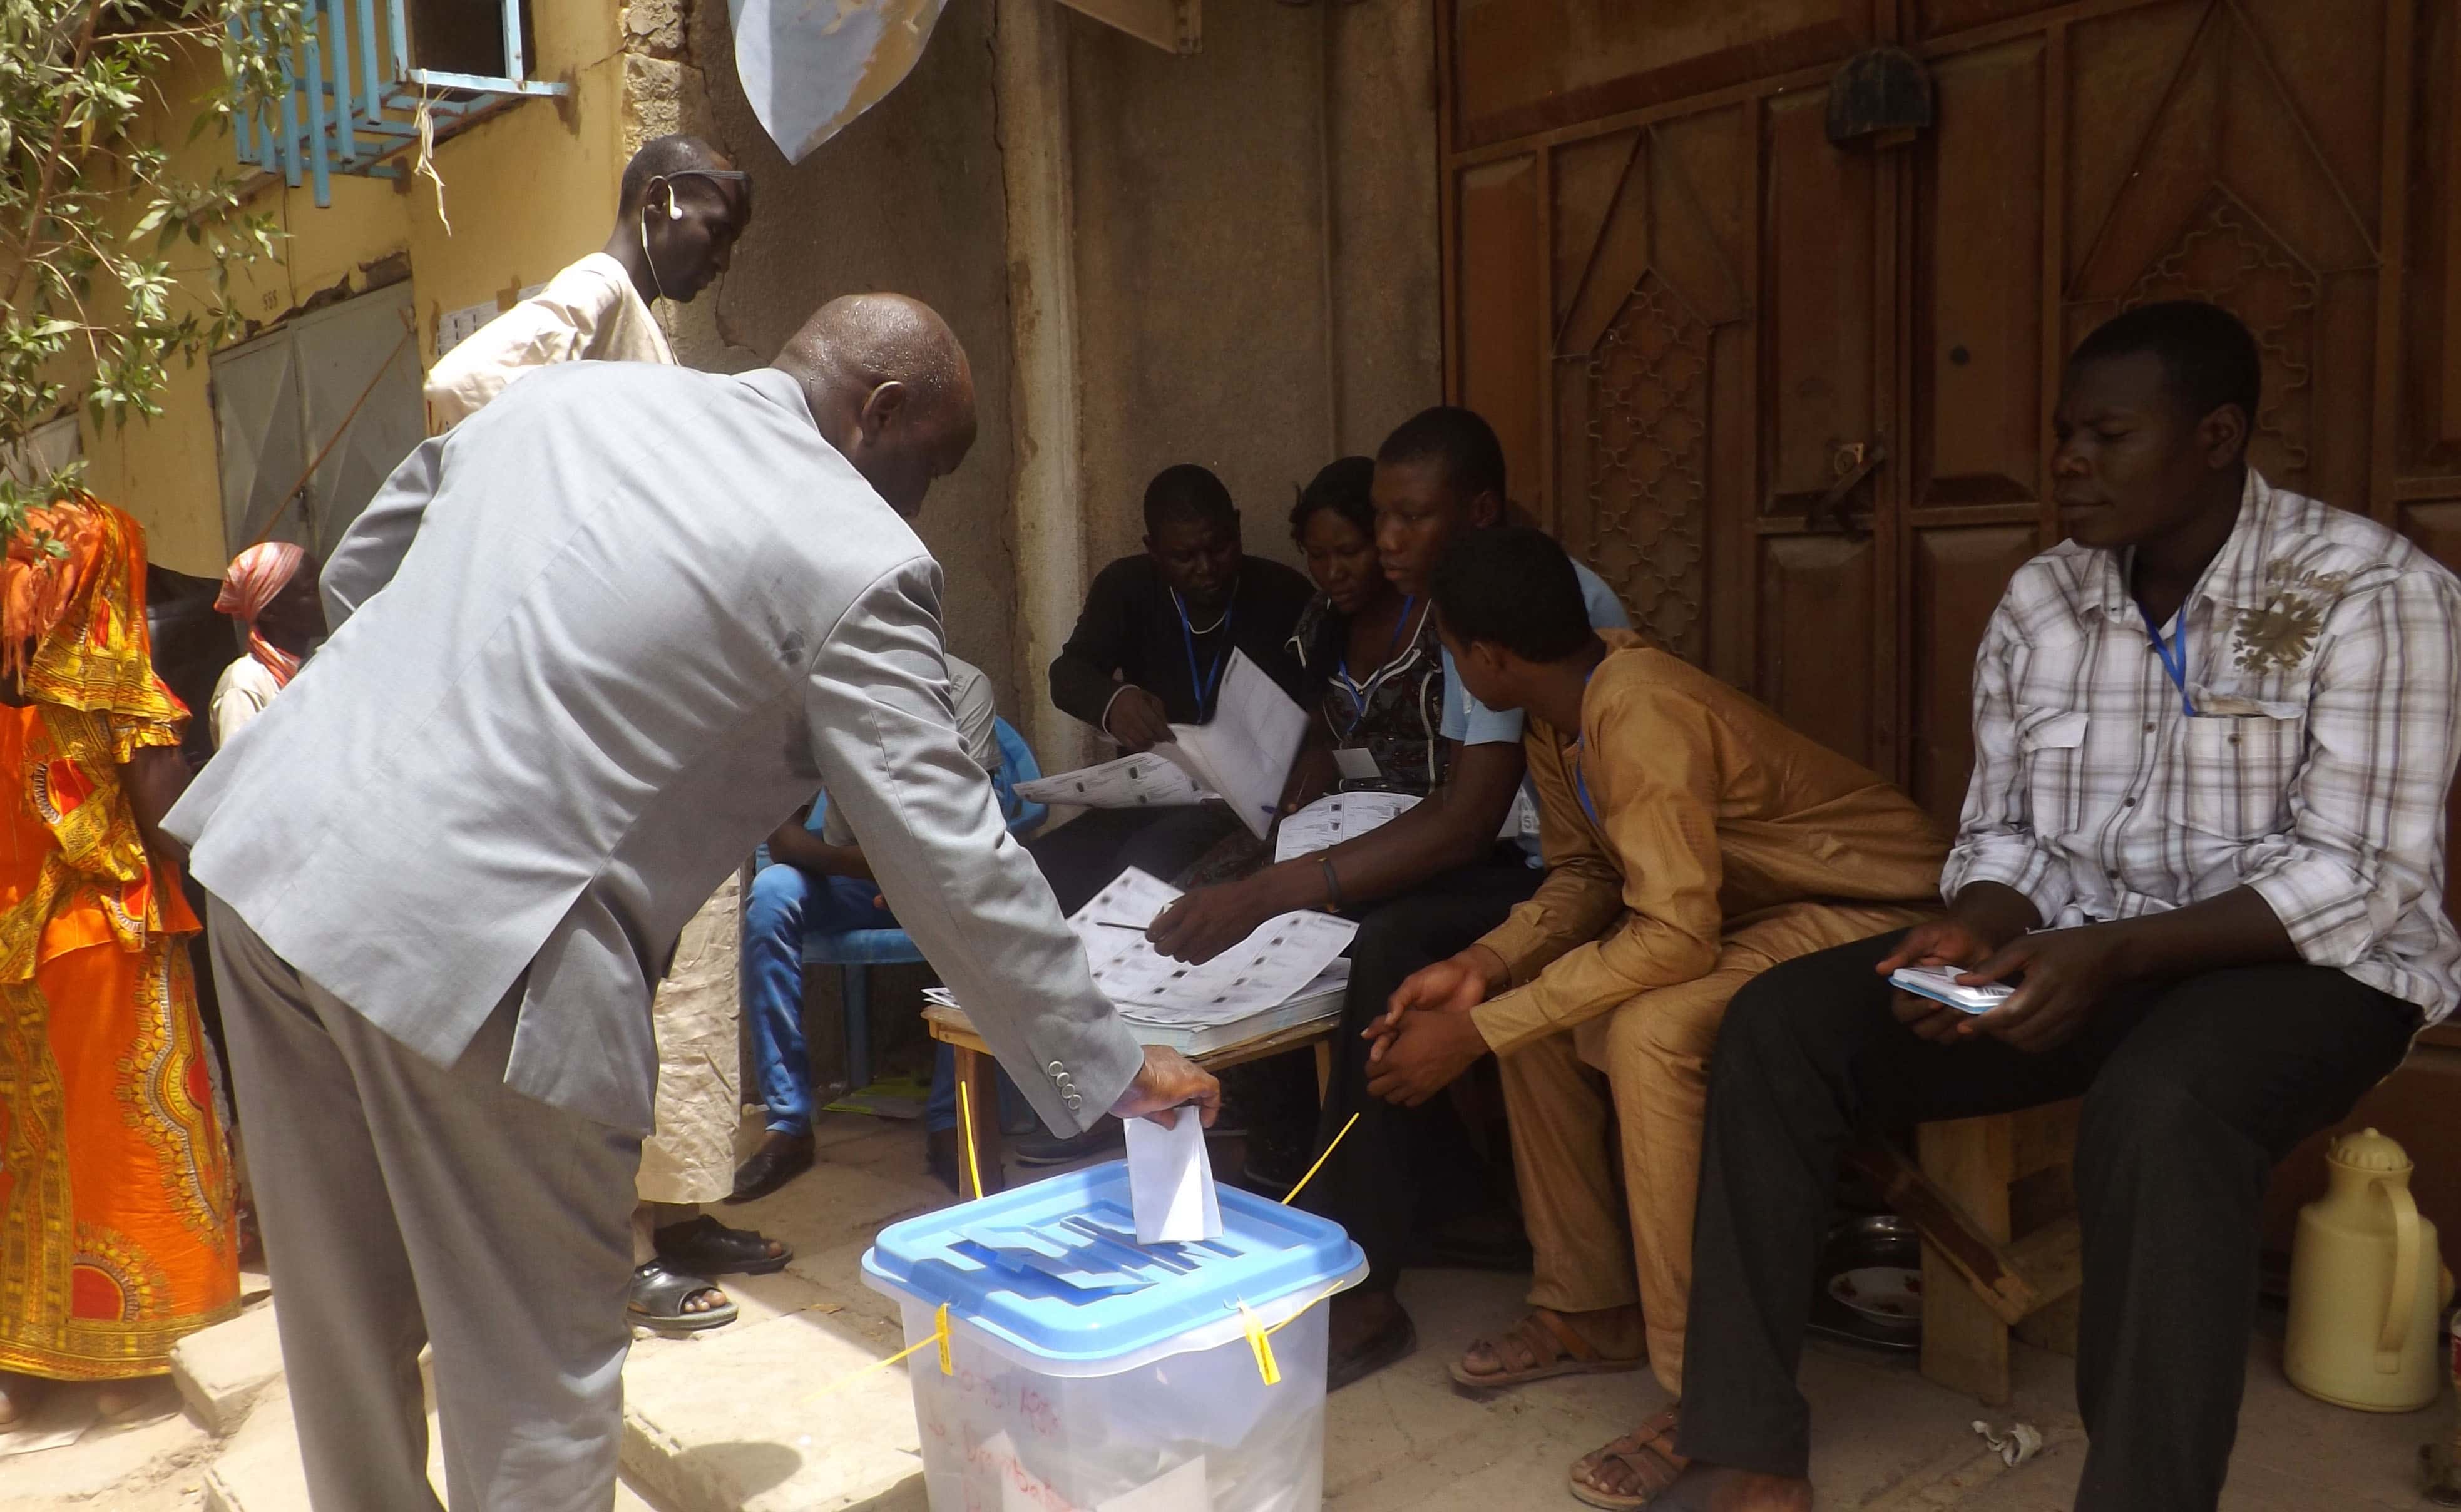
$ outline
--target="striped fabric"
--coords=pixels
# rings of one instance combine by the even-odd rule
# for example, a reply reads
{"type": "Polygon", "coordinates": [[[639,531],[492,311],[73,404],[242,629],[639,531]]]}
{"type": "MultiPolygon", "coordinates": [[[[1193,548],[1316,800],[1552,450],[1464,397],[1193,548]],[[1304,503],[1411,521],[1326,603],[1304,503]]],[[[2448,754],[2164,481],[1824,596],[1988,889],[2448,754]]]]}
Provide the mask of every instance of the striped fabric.
{"type": "Polygon", "coordinates": [[[2020,569],[1993,616],[1976,662],[1976,766],[1942,890],[1949,897],[1977,881],[2001,882],[2031,898],[2047,926],[2065,927],[2158,912],[2251,885],[2273,906],[2303,957],[2417,1005],[2436,1023],[2461,1002],[2461,939],[2444,911],[2446,800],[2461,735],[2461,580],[2383,525],[2267,483],[2251,469],[2238,524],[2182,610],[2190,714],[2131,595],[2121,556],[2065,543],[2020,569]]]}

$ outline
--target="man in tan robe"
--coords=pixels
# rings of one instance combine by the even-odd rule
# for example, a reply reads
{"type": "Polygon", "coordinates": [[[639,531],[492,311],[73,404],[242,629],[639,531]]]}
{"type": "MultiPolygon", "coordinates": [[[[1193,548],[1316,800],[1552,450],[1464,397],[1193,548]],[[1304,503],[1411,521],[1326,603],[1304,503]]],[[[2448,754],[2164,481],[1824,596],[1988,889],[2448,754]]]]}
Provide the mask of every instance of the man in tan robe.
{"type": "MultiPolygon", "coordinates": [[[[1573,566],[1560,546],[1537,530],[1508,526],[1457,542],[1431,584],[1439,629],[1466,690],[1490,707],[1524,710],[1527,764],[1539,797],[1547,876],[1533,897],[1470,948],[1406,979],[1379,1026],[1367,1091],[1394,1102],[1421,1102],[1488,1051],[1498,1055],[1534,1265],[1530,1312],[1506,1332],[1473,1344],[1452,1372],[1463,1384],[1488,1389],[1573,1373],[1635,1370],[1645,1357],[1667,1391],[1680,1396],[1696,1189],[1710,1053],[1729,998],[1754,976],[1777,963],[1908,926],[1934,912],[1930,888],[1946,853],[1946,836],[1900,790],[1792,729],[1754,700],[1627,630],[1591,630],[1573,566]]],[[[1574,1467],[1575,1493],[1601,1505],[1636,1505],[1678,1474],[1670,1410],[1574,1467]]]]}
{"type": "MultiPolygon", "coordinates": [[[[630,1307],[635,1321],[659,1329],[692,1331],[731,1322],[737,1310],[707,1275],[775,1271],[790,1258],[783,1246],[697,1212],[732,1191],[736,1132],[741,1114],[738,985],[740,878],[730,878],[687,925],[652,1007],[660,1060],[653,1135],[643,1143],[635,1221],[635,1276],[630,1307]]],[[[441,355],[428,376],[424,391],[431,431],[441,435],[527,373],[565,360],[676,364],[651,305],[658,296],[687,304],[723,271],[751,214],[750,181],[707,142],[675,135],[648,141],[627,165],[616,224],[603,248],[564,268],[542,288],[441,355]]]]}

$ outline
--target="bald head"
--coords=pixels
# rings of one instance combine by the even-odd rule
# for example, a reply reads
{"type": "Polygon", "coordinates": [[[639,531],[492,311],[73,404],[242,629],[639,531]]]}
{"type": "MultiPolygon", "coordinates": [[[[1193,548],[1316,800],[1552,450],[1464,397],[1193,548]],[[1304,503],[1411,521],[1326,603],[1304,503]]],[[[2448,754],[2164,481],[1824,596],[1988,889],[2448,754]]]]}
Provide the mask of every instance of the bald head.
{"type": "Polygon", "coordinates": [[[819,309],[785,346],[775,365],[799,382],[822,432],[901,514],[916,513],[932,479],[956,468],[975,435],[975,396],[970,364],[954,332],[931,308],[901,294],[870,293],[839,298],[819,309]]]}

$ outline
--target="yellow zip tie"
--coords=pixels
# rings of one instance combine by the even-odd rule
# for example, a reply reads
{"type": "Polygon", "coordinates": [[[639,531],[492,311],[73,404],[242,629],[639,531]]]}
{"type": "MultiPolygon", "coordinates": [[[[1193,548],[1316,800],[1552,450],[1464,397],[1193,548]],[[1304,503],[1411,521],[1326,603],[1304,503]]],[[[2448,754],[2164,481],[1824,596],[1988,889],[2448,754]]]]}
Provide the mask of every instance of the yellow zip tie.
{"type": "Polygon", "coordinates": [[[1282,1205],[1290,1205],[1331,1156],[1358,1120],[1360,1115],[1355,1112],[1319,1157],[1281,1201],[1282,1205]]]}
{"type": "Polygon", "coordinates": [[[1269,1339],[1270,1332],[1243,1300],[1234,1304],[1246,1324],[1246,1338],[1255,1358],[1264,1384],[1270,1387],[1279,1384],[1280,1376],[1269,1339]]]}
{"type": "Polygon", "coordinates": [[[886,1358],[850,1373],[802,1399],[804,1404],[815,1402],[831,1395],[853,1382],[900,1363],[934,1344],[938,1345],[940,1365],[944,1374],[953,1374],[950,1342],[949,1304],[943,1304],[937,1310],[933,1334],[886,1358]]]}
{"type": "Polygon", "coordinates": [[[975,1200],[980,1201],[984,1195],[979,1170],[971,1108],[970,1089],[967,1078],[959,1078],[957,1088],[960,1104],[960,1124],[968,1167],[975,1200]]]}
{"type": "Polygon", "coordinates": [[[1327,1301],[1342,1289],[1344,1283],[1337,1283],[1288,1317],[1265,1331],[1268,1335],[1289,1326],[1316,1307],[1327,1301]]]}

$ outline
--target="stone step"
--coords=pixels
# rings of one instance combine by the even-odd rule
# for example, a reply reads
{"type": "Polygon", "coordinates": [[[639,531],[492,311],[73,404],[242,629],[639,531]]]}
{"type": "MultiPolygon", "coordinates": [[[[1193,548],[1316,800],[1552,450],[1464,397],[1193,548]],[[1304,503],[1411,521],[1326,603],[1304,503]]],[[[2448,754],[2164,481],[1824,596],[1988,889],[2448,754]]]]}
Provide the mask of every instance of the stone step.
{"type": "Polygon", "coordinates": [[[182,1338],[171,1352],[171,1374],[182,1397],[200,1421],[217,1435],[228,1436],[240,1428],[262,1395],[282,1378],[282,1363],[273,1305],[267,1299],[234,1318],[182,1338]]]}
{"type": "MultiPolygon", "coordinates": [[[[622,1462],[626,1476],[670,1512],[920,1512],[927,1506],[915,1417],[903,1366],[854,1376],[904,1346],[900,1334],[874,1318],[827,1302],[757,1321],[748,1320],[685,1344],[637,1352],[627,1371],[622,1462]]],[[[729,1278],[730,1290],[743,1297],[742,1278],[729,1278]]]]}
{"type": "MultiPolygon", "coordinates": [[[[203,1484],[204,1512],[310,1512],[304,1468],[300,1459],[294,1421],[288,1389],[278,1382],[261,1395],[255,1407],[205,1474],[203,1484]]],[[[431,1397],[429,1480],[440,1501],[445,1494],[439,1428],[431,1397]]],[[[614,1512],[661,1512],[631,1487],[619,1482],[614,1512]]]]}
{"type": "MultiPolygon", "coordinates": [[[[790,1272],[764,1277],[729,1277],[723,1282],[741,1312],[738,1323],[696,1337],[637,1337],[627,1364],[620,1508],[641,1512],[918,1512],[925,1506],[915,1423],[903,1370],[879,1371],[814,1404],[811,1395],[902,1348],[897,1332],[874,1315],[847,1309],[823,1289],[790,1272]]],[[[203,1480],[207,1512],[310,1512],[289,1395],[280,1374],[270,1308],[261,1308],[182,1343],[188,1359],[181,1383],[200,1416],[229,1436],[203,1480]]],[[[430,1480],[442,1492],[441,1453],[430,1382],[430,1480]]]]}

